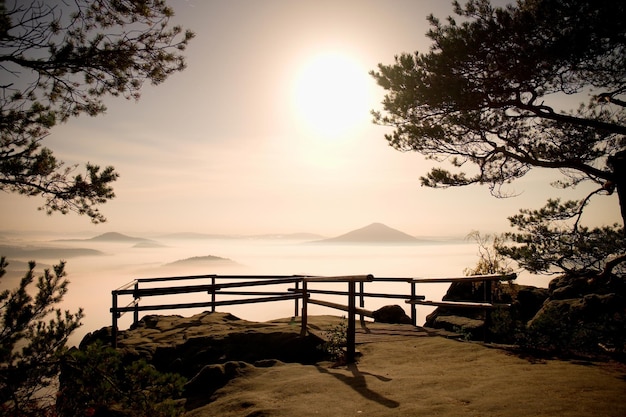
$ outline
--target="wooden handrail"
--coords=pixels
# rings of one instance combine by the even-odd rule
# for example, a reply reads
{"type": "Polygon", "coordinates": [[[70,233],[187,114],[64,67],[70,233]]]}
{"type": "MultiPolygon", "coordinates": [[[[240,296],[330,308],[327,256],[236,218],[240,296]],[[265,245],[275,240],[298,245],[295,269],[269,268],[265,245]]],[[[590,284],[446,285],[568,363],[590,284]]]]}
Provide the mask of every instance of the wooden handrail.
{"type": "Polygon", "coordinates": [[[500,275],[496,274],[482,275],[477,275],[461,277],[451,278],[413,278],[410,282],[419,283],[435,283],[470,282],[493,281],[509,281],[514,280],[518,277],[516,273],[510,273],[512,274],[500,275]]]}
{"type": "MultiPolygon", "coordinates": [[[[147,311],[166,310],[184,308],[190,308],[207,307],[212,305],[212,302],[196,302],[192,303],[185,303],[165,304],[136,306],[131,307],[134,303],[129,304],[129,306],[117,308],[116,311],[120,312],[141,311],[147,311]]],[[[246,304],[290,300],[301,297],[295,294],[287,294],[285,295],[261,298],[215,301],[215,306],[222,306],[242,304],[246,304]]]]}
{"type": "Polygon", "coordinates": [[[135,286],[138,281],[139,280],[134,280],[112,291],[115,292],[120,293],[120,292],[125,290],[129,288],[135,286]]]}
{"type": "Polygon", "coordinates": [[[337,276],[317,276],[307,277],[303,278],[303,281],[308,282],[370,282],[374,279],[373,275],[369,274],[370,275],[359,275],[337,276]]]}
{"type": "Polygon", "coordinates": [[[303,278],[294,277],[293,276],[286,278],[266,279],[262,280],[248,281],[241,283],[240,282],[226,283],[219,284],[220,288],[233,288],[245,286],[245,287],[252,286],[259,286],[281,284],[298,282],[303,278]]]}
{"type": "MultiPolygon", "coordinates": [[[[323,300],[318,300],[309,298],[308,303],[324,306],[344,311],[350,311],[348,307],[344,305],[323,300]]],[[[372,311],[357,307],[355,307],[355,313],[368,317],[373,318],[373,313],[372,311]]]]}
{"type": "Polygon", "coordinates": [[[194,275],[186,276],[164,277],[140,278],[136,280],[141,283],[156,282],[178,281],[183,280],[200,279],[213,278],[218,276],[214,274],[209,274],[207,275],[194,275]]]}
{"type": "Polygon", "coordinates": [[[509,308],[512,304],[502,303],[483,303],[479,302],[457,301],[440,301],[418,300],[406,300],[405,302],[408,304],[416,304],[428,306],[441,307],[466,308],[489,309],[493,309],[501,307],[509,308]]]}
{"type": "MultiPolygon", "coordinates": [[[[380,298],[399,299],[406,300],[409,296],[402,294],[391,294],[379,293],[359,292],[359,296],[370,298],[380,298]]],[[[319,294],[332,295],[347,296],[349,292],[343,291],[329,290],[309,289],[306,291],[310,294],[319,294]]],[[[286,290],[294,292],[302,293],[302,289],[296,288],[289,288],[286,290]]],[[[421,295],[417,295],[414,299],[425,299],[425,296],[421,295]]],[[[220,293],[224,293],[222,290],[220,293]]]]}
{"type": "Polygon", "coordinates": [[[209,292],[219,290],[221,286],[208,284],[206,285],[176,286],[177,287],[161,287],[137,289],[122,290],[117,292],[120,295],[131,295],[135,298],[164,295],[185,294],[196,292],[209,292]]]}

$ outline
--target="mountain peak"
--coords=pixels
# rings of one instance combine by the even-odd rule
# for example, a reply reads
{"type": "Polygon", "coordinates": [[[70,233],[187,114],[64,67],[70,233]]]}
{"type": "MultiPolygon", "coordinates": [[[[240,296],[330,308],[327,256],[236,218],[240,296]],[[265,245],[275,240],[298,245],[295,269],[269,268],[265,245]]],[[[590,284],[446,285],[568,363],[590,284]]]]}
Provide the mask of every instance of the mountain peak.
{"type": "Polygon", "coordinates": [[[418,241],[418,239],[408,234],[392,228],[382,223],[374,223],[333,238],[323,240],[322,242],[334,242],[357,243],[414,243],[418,241]]]}

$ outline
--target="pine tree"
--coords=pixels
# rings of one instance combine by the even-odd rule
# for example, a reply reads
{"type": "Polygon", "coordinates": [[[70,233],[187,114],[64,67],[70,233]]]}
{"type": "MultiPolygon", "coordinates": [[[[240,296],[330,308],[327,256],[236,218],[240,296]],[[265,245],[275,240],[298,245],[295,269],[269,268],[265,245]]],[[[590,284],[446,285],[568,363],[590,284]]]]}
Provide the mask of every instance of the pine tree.
{"type": "MultiPolygon", "coordinates": [[[[28,270],[16,289],[3,291],[0,295],[0,408],[4,415],[17,416],[41,416],[52,405],[61,357],[66,351],[66,344],[69,336],[80,326],[83,315],[82,308],[73,314],[57,307],[67,292],[69,282],[65,277],[65,263],[61,262],[51,270],[45,269],[43,274],[37,278],[34,293],[31,285],[35,280],[35,261],[30,261],[28,270]]],[[[0,260],[0,278],[4,277],[8,264],[3,256],[0,260]]]]}

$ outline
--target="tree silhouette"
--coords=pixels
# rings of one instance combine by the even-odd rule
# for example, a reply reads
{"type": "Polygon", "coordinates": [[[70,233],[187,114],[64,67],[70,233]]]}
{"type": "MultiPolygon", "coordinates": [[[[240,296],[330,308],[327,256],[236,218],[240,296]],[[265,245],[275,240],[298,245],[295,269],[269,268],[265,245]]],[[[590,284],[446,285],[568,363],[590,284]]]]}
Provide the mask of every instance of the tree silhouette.
{"type": "MultiPolygon", "coordinates": [[[[0,292],[0,409],[3,415],[19,416],[40,415],[54,400],[54,395],[45,390],[54,385],[59,371],[60,360],[66,349],[65,345],[72,332],[80,326],[83,315],[82,308],[75,313],[63,312],[54,306],[61,302],[67,291],[68,282],[65,278],[64,262],[58,263],[52,271],[46,269],[43,274],[37,278],[36,293],[32,297],[31,285],[35,279],[35,262],[29,262],[29,269],[16,289],[0,292]]],[[[0,279],[4,275],[7,263],[3,256],[0,260],[0,279]]]]}
{"type": "MultiPolygon", "coordinates": [[[[615,224],[607,229],[585,229],[579,224],[583,209],[593,196],[618,192],[622,217],[626,220],[626,177],[624,171],[626,152],[626,112],[623,97],[626,92],[626,4],[607,0],[589,1],[523,0],[504,8],[493,7],[488,0],[470,0],[462,7],[456,0],[453,4],[460,23],[450,16],[445,24],[430,14],[431,30],[427,33],[433,44],[427,53],[400,54],[392,65],[380,65],[371,74],[387,92],[382,104],[384,110],[374,112],[375,122],[395,129],[385,137],[394,148],[405,151],[416,151],[431,159],[450,162],[452,170],[436,167],[421,179],[423,185],[442,188],[486,183],[495,196],[508,196],[503,186],[537,168],[548,168],[560,171],[563,175],[556,185],[566,188],[585,182],[598,184],[593,192],[576,201],[549,203],[544,210],[523,212],[510,220],[522,233],[508,235],[541,257],[543,238],[538,241],[536,233],[547,228],[569,245],[582,241],[582,237],[592,231],[604,239],[614,239],[615,233],[622,236],[599,256],[624,256],[624,230],[615,224]],[[586,96],[592,97],[574,110],[563,108],[563,98],[586,96]],[[552,228],[554,219],[564,223],[552,228]]],[[[533,270],[546,271],[550,266],[584,268],[594,265],[600,269],[606,264],[554,262],[532,262],[533,270]]],[[[523,256],[529,251],[511,251],[524,266],[530,265],[523,256]]]]}
{"type": "Polygon", "coordinates": [[[110,0],[57,2],[30,1],[0,1],[0,190],[31,196],[42,196],[46,202],[41,208],[50,213],[72,211],[89,216],[93,222],[103,222],[105,218],[96,207],[114,197],[112,183],[119,177],[112,167],[103,168],[87,163],[84,174],[75,174],[76,166],[68,167],[54,157],[52,151],[41,145],[51,126],[82,114],[97,116],[106,110],[101,98],[107,95],[138,99],[144,81],[159,84],[174,72],[183,70],[186,64],[182,53],[193,34],[169,23],[174,11],[162,0],[110,0]]]}

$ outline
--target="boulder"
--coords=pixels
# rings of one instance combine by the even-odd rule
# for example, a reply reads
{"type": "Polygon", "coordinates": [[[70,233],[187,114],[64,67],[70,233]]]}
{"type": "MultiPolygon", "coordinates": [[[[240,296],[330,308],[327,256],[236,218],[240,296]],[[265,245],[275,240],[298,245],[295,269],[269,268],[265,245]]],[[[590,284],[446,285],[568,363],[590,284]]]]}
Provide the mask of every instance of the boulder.
{"type": "MultiPolygon", "coordinates": [[[[480,340],[488,339],[492,341],[507,343],[514,342],[515,334],[518,328],[524,327],[529,320],[533,318],[549,295],[549,289],[510,283],[491,284],[491,297],[494,302],[512,304],[509,309],[498,309],[488,312],[482,309],[470,308],[455,308],[439,307],[426,317],[425,326],[460,333],[468,338],[480,340]],[[485,321],[489,323],[485,329],[485,321]]],[[[446,301],[484,302],[485,296],[485,285],[481,282],[453,282],[442,299],[446,301]]]]}
{"type": "Polygon", "coordinates": [[[398,305],[387,305],[389,306],[384,306],[377,310],[373,312],[373,317],[375,321],[380,323],[399,324],[411,324],[412,322],[411,318],[407,315],[402,307],[398,305]]]}
{"type": "Polygon", "coordinates": [[[594,272],[582,272],[576,273],[572,272],[561,275],[552,280],[549,284],[550,299],[567,299],[580,298],[589,294],[608,294],[612,293],[626,295],[626,281],[623,276],[608,273],[605,277],[594,272]]]}
{"type": "Polygon", "coordinates": [[[609,354],[620,359],[626,352],[626,281],[623,275],[615,274],[602,274],[592,271],[569,272],[558,276],[549,283],[548,298],[537,313],[528,321],[523,340],[527,348],[567,355],[589,355],[593,356],[609,354]]]}
{"type": "Polygon", "coordinates": [[[549,297],[549,290],[546,288],[540,288],[532,286],[526,286],[521,285],[517,286],[516,295],[511,301],[512,305],[512,310],[516,316],[517,319],[525,323],[532,319],[535,315],[542,307],[544,303],[549,297]]]}
{"type": "Polygon", "coordinates": [[[623,354],[626,350],[626,297],[621,294],[609,293],[611,294],[587,294],[579,298],[553,299],[546,301],[540,310],[527,325],[527,343],[529,347],[563,353],[586,354],[597,354],[612,353],[623,354]]]}
{"type": "Polygon", "coordinates": [[[579,298],[594,291],[590,288],[587,277],[581,276],[575,276],[568,274],[564,274],[552,280],[549,284],[549,288],[550,298],[553,300],[558,300],[579,298]]]}

